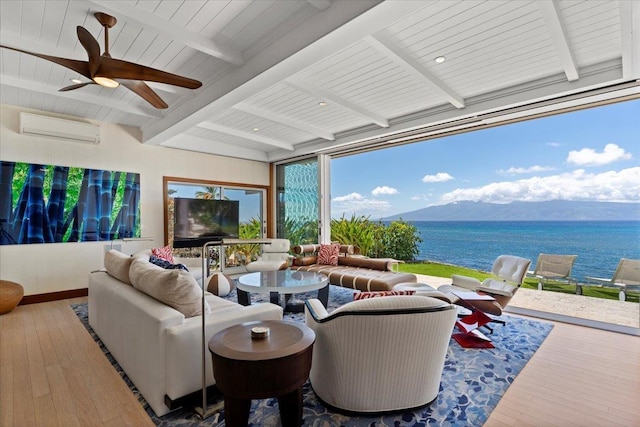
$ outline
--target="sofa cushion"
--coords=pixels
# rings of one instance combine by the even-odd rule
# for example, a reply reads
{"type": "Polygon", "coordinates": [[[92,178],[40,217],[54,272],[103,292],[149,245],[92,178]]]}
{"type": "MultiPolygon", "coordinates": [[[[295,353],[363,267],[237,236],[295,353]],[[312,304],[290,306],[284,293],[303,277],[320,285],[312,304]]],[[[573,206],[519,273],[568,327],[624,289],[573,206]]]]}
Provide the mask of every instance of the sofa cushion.
{"type": "Polygon", "coordinates": [[[339,244],[321,244],[318,253],[317,258],[318,264],[325,265],[329,265],[338,266],[338,258],[339,254],[340,246],[339,244]]]}
{"type": "Polygon", "coordinates": [[[133,258],[116,250],[110,250],[105,254],[104,261],[104,265],[108,274],[129,285],[132,284],[129,277],[129,271],[133,258]]]}
{"type": "Polygon", "coordinates": [[[339,265],[373,269],[383,271],[392,271],[392,267],[391,262],[387,259],[364,258],[352,257],[340,257],[338,260],[339,265]]]}
{"type": "MultiPolygon", "coordinates": [[[[136,289],[173,308],[180,312],[186,317],[190,317],[197,316],[202,314],[202,291],[194,279],[189,272],[182,270],[166,270],[153,264],[142,258],[133,258],[129,272],[130,281],[136,289]]],[[[208,305],[205,300],[205,310],[209,312],[208,305]]]]}
{"type": "Polygon", "coordinates": [[[169,246],[163,246],[165,247],[153,248],[151,250],[152,254],[155,256],[165,260],[173,264],[175,262],[172,253],[172,248],[169,246]]]}

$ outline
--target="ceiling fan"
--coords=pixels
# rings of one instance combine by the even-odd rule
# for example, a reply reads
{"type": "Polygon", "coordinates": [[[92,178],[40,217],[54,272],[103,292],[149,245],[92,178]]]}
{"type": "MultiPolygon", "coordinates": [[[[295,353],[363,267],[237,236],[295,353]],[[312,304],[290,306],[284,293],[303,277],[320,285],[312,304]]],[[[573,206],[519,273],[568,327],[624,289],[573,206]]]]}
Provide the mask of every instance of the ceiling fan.
{"type": "Polygon", "coordinates": [[[78,89],[91,84],[96,84],[109,88],[115,88],[121,85],[132,91],[144,99],[156,108],[163,109],[169,106],[143,81],[150,81],[173,85],[191,89],[196,89],[202,86],[201,82],[196,80],[130,62],[111,58],[109,51],[109,45],[108,30],[116,24],[116,18],[100,11],[93,14],[104,28],[105,40],[105,46],[104,53],[100,54],[100,46],[96,39],[83,26],[77,26],[77,35],[80,42],[88,54],[88,61],[75,60],[36,53],[2,45],[0,47],[35,56],[58,64],[70,69],[90,79],[90,81],[64,87],[59,91],[66,91],[78,89]]]}

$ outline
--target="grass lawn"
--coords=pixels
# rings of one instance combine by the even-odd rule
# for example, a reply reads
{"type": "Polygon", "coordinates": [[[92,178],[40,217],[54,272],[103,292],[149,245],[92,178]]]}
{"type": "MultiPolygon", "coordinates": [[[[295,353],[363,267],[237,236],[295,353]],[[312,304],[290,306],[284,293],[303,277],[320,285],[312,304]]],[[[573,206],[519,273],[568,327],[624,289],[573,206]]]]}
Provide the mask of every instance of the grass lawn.
{"type": "MultiPolygon", "coordinates": [[[[404,272],[449,278],[454,274],[458,274],[483,280],[492,276],[489,272],[480,271],[448,264],[444,264],[427,261],[422,262],[411,262],[399,264],[400,271],[404,272]]],[[[618,300],[618,289],[605,287],[593,286],[583,286],[583,295],[592,297],[616,300],[618,300]]],[[[577,286],[560,283],[547,282],[545,285],[545,290],[549,291],[575,294],[577,286]]],[[[537,279],[533,278],[526,278],[522,286],[524,288],[533,289],[537,289],[538,285],[537,279]]],[[[632,292],[627,294],[627,301],[636,302],[640,301],[640,294],[632,292]]]]}

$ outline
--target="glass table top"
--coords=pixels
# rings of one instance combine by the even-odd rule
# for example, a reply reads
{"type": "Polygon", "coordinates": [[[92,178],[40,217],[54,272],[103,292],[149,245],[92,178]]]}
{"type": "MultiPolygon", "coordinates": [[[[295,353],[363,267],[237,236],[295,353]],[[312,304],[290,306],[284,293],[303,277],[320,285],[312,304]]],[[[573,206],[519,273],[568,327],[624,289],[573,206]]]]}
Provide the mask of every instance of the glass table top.
{"type": "Polygon", "coordinates": [[[264,272],[257,272],[245,274],[238,278],[238,289],[248,292],[267,293],[273,292],[284,293],[300,293],[315,290],[322,288],[328,284],[328,277],[323,274],[313,272],[288,270],[283,270],[264,272]]]}

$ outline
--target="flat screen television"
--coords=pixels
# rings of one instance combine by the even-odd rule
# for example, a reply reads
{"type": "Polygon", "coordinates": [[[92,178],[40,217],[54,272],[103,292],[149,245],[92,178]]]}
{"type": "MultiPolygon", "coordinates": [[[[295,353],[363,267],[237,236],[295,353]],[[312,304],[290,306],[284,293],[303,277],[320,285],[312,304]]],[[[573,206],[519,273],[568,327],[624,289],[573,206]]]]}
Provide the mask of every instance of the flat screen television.
{"type": "Polygon", "coordinates": [[[201,246],[205,243],[211,241],[218,241],[224,238],[237,238],[239,234],[239,201],[183,198],[174,198],[174,238],[173,247],[181,248],[201,246]]]}

